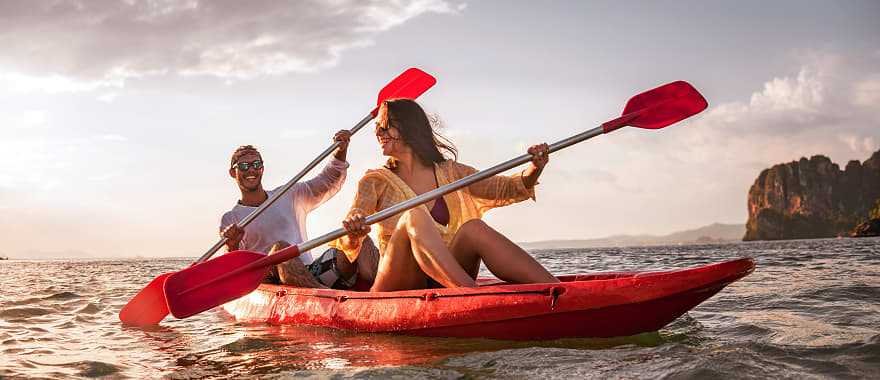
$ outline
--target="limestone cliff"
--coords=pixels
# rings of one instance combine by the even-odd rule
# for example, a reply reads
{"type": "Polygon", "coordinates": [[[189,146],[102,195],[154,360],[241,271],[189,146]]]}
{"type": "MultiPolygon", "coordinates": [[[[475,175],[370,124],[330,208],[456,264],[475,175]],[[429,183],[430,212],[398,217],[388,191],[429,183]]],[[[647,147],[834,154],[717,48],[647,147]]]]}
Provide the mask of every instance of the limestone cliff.
{"type": "Polygon", "coordinates": [[[819,155],[784,164],[779,164],[762,171],[750,189],[748,196],[749,218],[747,222],[744,240],[771,240],[847,236],[856,225],[867,219],[871,208],[880,196],[880,150],[863,163],[855,160],[849,162],[843,171],[827,157],[819,155]]]}
{"type": "Polygon", "coordinates": [[[851,233],[851,237],[873,237],[880,236],[880,199],[878,199],[872,211],[870,212],[869,219],[855,227],[851,233]]]}

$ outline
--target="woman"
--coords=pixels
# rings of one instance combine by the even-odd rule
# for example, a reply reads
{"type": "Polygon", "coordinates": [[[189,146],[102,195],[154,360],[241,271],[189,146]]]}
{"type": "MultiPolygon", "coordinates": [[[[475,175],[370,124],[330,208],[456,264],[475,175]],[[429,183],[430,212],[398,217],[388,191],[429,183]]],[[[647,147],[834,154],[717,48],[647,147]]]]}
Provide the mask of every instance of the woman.
{"type": "MultiPolygon", "coordinates": [[[[549,150],[546,144],[531,146],[527,151],[533,156],[531,166],[518,175],[492,177],[378,223],[380,260],[377,275],[370,291],[392,291],[440,286],[449,287],[474,287],[481,260],[493,274],[503,280],[516,283],[545,283],[558,281],[526,252],[480,219],[485,211],[534,197],[534,187],[548,159],[549,150]]],[[[332,244],[344,251],[351,262],[356,258],[370,227],[363,222],[366,216],[474,173],[475,169],[443,156],[441,149],[455,157],[457,151],[434,132],[427,116],[415,101],[407,99],[385,100],[380,107],[375,133],[384,155],[390,158],[384,167],[368,171],[359,182],[358,191],[349,214],[343,224],[349,233],[332,244]]]]}

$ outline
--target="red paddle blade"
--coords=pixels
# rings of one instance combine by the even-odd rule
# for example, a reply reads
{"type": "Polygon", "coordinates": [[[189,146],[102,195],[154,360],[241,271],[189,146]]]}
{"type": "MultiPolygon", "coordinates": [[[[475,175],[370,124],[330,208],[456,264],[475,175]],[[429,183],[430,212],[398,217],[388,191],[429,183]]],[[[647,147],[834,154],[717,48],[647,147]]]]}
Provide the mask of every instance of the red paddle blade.
{"type": "Polygon", "coordinates": [[[395,78],[378,92],[377,107],[371,112],[374,117],[378,111],[378,107],[384,100],[396,98],[402,98],[415,99],[436,84],[436,79],[432,76],[421,70],[416,68],[409,68],[395,78]]]}
{"type": "Polygon", "coordinates": [[[211,260],[206,261],[175,273],[168,277],[164,284],[164,294],[170,313],[177,318],[185,318],[210,309],[241,297],[251,292],[257,288],[265,276],[267,266],[257,267],[250,270],[243,271],[214,282],[219,277],[267,256],[263,254],[249,251],[235,251],[211,260]],[[209,286],[200,286],[212,282],[209,286]]]}
{"type": "Polygon", "coordinates": [[[707,108],[708,104],[705,98],[691,85],[684,81],[675,81],[641,93],[631,98],[627,103],[621,117],[607,122],[601,125],[606,133],[625,126],[632,126],[645,129],[660,129],[685,119],[698,113],[707,108]]]}
{"type": "Polygon", "coordinates": [[[170,272],[158,276],[154,279],[125,305],[119,313],[119,317],[123,324],[143,327],[156,325],[164,319],[168,314],[168,308],[165,301],[163,290],[165,281],[174,272],[170,272]]]}

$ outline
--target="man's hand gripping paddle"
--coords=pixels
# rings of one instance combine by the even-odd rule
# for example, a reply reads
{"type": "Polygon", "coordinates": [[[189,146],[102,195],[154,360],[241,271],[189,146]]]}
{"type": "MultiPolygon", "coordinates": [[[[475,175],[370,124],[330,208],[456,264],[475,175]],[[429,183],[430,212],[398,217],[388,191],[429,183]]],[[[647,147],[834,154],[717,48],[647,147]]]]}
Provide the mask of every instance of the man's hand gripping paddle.
{"type": "MultiPolygon", "coordinates": [[[[294,258],[304,252],[343,236],[347,233],[344,229],[339,229],[295,246],[288,247],[270,256],[248,251],[236,251],[191,267],[171,275],[165,283],[165,294],[170,311],[176,318],[185,318],[236,299],[250,293],[259,286],[269,267],[294,258]]],[[[648,129],[660,129],[687,118],[704,110],[708,104],[699,92],[686,82],[678,81],[642,93],[629,100],[621,117],[607,122],[598,127],[560,141],[550,146],[551,153],[591,138],[627,126],[648,129]]],[[[526,154],[476,173],[403,202],[372,215],[365,220],[365,224],[373,224],[389,217],[530,161],[532,156],[526,154]]]]}
{"type": "MultiPolygon", "coordinates": [[[[163,289],[166,279],[174,273],[170,272],[158,276],[129,301],[122,309],[118,315],[123,324],[139,326],[151,326],[159,323],[169,312],[163,289]]],[[[416,68],[410,68],[402,73],[381,89],[378,95],[377,106],[349,131],[354,134],[377,116],[378,108],[382,101],[395,98],[406,98],[415,99],[432,87],[436,83],[436,79],[430,75],[416,68]]],[[[257,209],[240,222],[239,226],[243,228],[252,221],[286,192],[306,174],[329,155],[338,147],[338,143],[334,143],[316,158],[284,186],[282,190],[275,193],[257,209]]],[[[191,265],[196,265],[208,259],[221,247],[225,244],[227,239],[223,238],[191,265]]]]}

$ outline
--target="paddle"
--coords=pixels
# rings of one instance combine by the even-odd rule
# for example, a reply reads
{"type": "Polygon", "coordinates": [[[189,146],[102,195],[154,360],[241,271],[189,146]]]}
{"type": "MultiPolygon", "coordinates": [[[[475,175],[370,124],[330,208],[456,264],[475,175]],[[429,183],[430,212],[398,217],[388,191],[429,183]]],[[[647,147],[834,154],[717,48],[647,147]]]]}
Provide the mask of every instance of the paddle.
{"type": "MultiPolygon", "coordinates": [[[[169,313],[163,289],[165,281],[174,272],[168,272],[155,278],[123,307],[119,314],[120,320],[125,324],[141,326],[156,325],[169,313]]],[[[350,130],[353,135],[377,115],[379,105],[385,100],[395,98],[408,98],[415,99],[430,88],[436,83],[436,79],[430,75],[416,68],[409,68],[395,78],[380,90],[378,95],[377,106],[350,130]]],[[[326,149],[283,187],[238,224],[242,229],[250,223],[285,193],[306,174],[335,150],[340,143],[336,142],[326,149]]],[[[208,259],[227,242],[227,238],[222,238],[196,261],[192,265],[200,263],[208,259]]]]}
{"type": "MultiPolygon", "coordinates": [[[[165,283],[165,293],[170,311],[176,318],[185,318],[241,297],[255,290],[260,284],[268,267],[296,257],[303,252],[343,236],[347,233],[343,228],[331,232],[295,246],[291,246],[269,256],[249,251],[236,251],[178,272],[170,276],[165,283]]],[[[678,81],[644,92],[630,99],[621,117],[604,123],[600,126],[550,145],[549,152],[554,152],[590,138],[627,126],[649,129],[659,129],[680,121],[702,111],[708,104],[699,92],[686,82],[678,81]]],[[[502,172],[531,160],[531,156],[526,154],[481,171],[378,212],[365,219],[366,224],[373,224],[399,213],[502,172]]]]}

